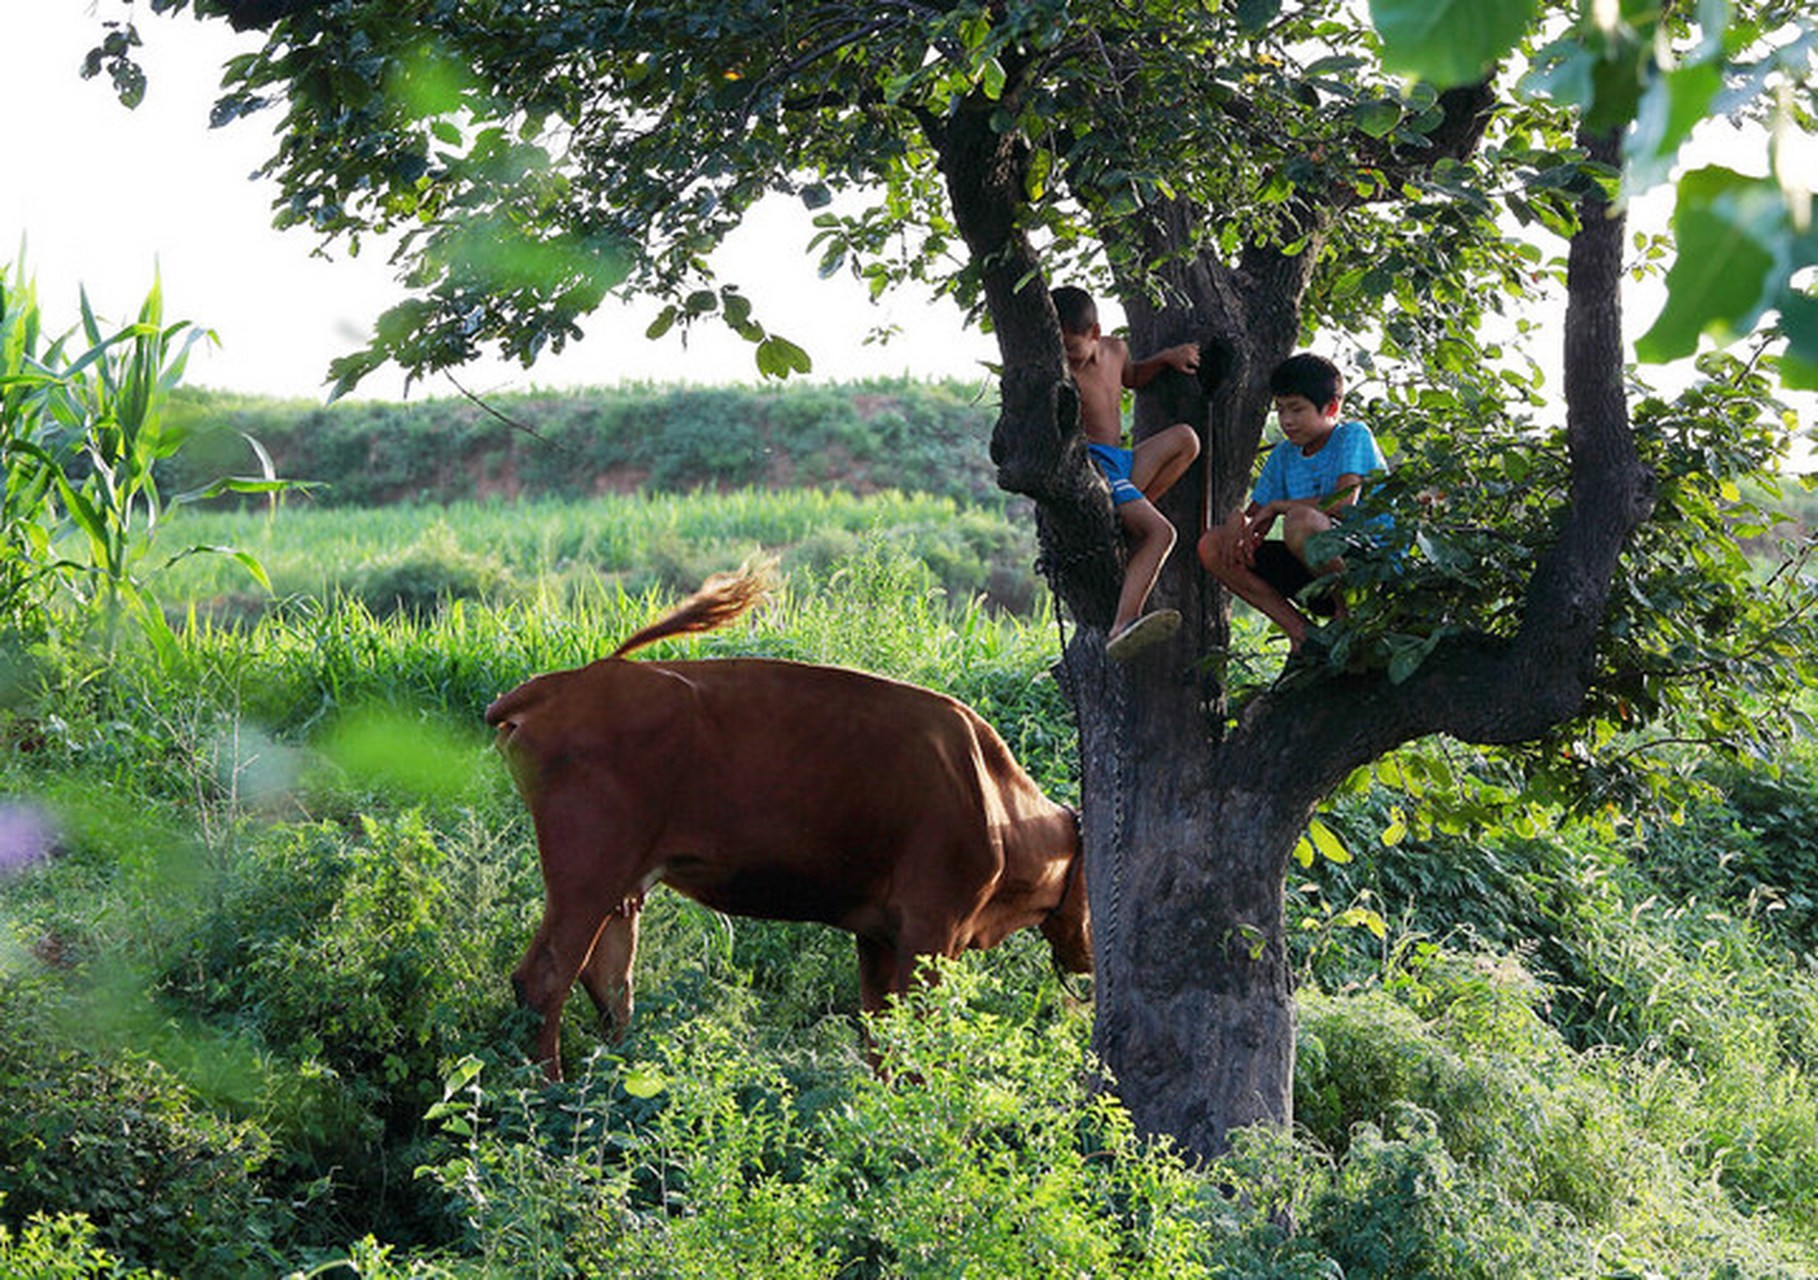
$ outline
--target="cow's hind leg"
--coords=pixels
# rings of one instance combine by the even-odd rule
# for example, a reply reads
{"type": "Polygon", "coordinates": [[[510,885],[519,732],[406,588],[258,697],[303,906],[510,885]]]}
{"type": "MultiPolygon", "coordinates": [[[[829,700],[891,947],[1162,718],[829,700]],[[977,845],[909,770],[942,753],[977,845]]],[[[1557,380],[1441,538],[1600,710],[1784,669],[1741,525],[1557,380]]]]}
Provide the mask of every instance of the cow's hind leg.
{"type": "Polygon", "coordinates": [[[541,1017],[536,1039],[536,1056],[551,1081],[562,1079],[559,1051],[560,1016],[603,920],[602,913],[559,910],[552,901],[546,904],[544,919],[511,979],[519,1003],[536,1011],[541,1017]]]}
{"type": "Polygon", "coordinates": [[[634,1006],[633,979],[632,975],[637,945],[639,915],[644,901],[640,893],[626,899],[608,918],[595,939],[592,951],[581,973],[580,980],[600,1015],[607,1035],[621,1039],[628,1029],[634,1006]]]}
{"type": "Polygon", "coordinates": [[[560,1080],[559,1037],[561,1012],[608,918],[636,888],[636,852],[648,843],[625,837],[627,824],[603,815],[599,797],[577,787],[545,792],[534,809],[545,888],[544,919],[512,978],[519,1001],[542,1016],[535,1044],[537,1056],[550,1080],[560,1080]],[[598,833],[603,829],[616,832],[609,844],[598,833]]]}

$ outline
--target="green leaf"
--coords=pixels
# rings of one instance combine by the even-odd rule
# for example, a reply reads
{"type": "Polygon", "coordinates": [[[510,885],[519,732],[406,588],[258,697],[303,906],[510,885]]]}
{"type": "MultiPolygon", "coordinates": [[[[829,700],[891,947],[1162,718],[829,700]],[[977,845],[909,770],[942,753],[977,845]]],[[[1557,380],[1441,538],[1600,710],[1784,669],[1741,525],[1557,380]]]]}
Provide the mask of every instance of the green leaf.
{"type": "Polygon", "coordinates": [[[993,101],[1000,99],[1007,82],[1006,72],[998,58],[994,57],[987,60],[981,69],[980,78],[980,86],[987,99],[993,101]]]}
{"type": "Polygon", "coordinates": [[[1402,120],[1402,111],[1398,102],[1382,99],[1358,107],[1354,117],[1358,128],[1367,135],[1376,138],[1386,137],[1402,120]]]}
{"type": "Polygon", "coordinates": [[[195,544],[169,557],[163,567],[167,568],[193,555],[206,554],[217,555],[234,560],[242,565],[254,579],[268,591],[272,589],[269,578],[260,561],[250,553],[227,545],[205,544],[195,544]]]}
{"type": "Polygon", "coordinates": [[[1655,78],[1642,95],[1634,129],[1625,142],[1631,190],[1639,192],[1667,179],[1681,144],[1709,112],[1710,105],[1722,87],[1722,69],[1717,63],[1685,66],[1655,78]]]}
{"type": "Polygon", "coordinates": [[[1386,923],[1379,913],[1368,908],[1355,906],[1347,909],[1335,916],[1333,922],[1335,926],[1351,928],[1365,928],[1379,940],[1386,938],[1386,923]]]}
{"type": "Polygon", "coordinates": [[[1722,167],[1707,167],[1682,177],[1673,221],[1679,256],[1667,274],[1668,299],[1654,325],[1636,342],[1637,355],[1645,362],[1664,362],[1694,353],[1701,334],[1713,333],[1721,342],[1749,329],[1778,291],[1775,253],[1771,247],[1778,226],[1784,226],[1784,207],[1777,187],[1770,180],[1749,178],[1722,167]]]}
{"type": "Polygon", "coordinates": [[[1818,390],[1818,298],[1789,291],[1779,300],[1780,326],[1788,341],[1788,349],[1780,360],[1780,378],[1786,387],[1799,390],[1818,390]]]}
{"type": "Polygon", "coordinates": [[[204,549],[213,553],[223,555],[241,564],[255,580],[268,591],[272,590],[271,581],[260,560],[248,552],[227,546],[209,546],[204,549]]]}
{"type": "Polygon", "coordinates": [[[323,755],[361,785],[424,799],[458,799],[478,785],[480,765],[472,744],[447,728],[429,720],[382,705],[373,705],[351,711],[336,724],[322,744],[323,755]]]}
{"type": "Polygon", "coordinates": [[[460,1059],[450,1070],[444,1082],[444,1099],[448,1098],[466,1089],[482,1073],[483,1065],[480,1059],[470,1054],[460,1059]]]}
{"type": "Polygon", "coordinates": [[[1371,17],[1383,41],[1383,64],[1388,70],[1426,79],[1443,88],[1472,83],[1514,47],[1533,21],[1539,9],[1538,0],[1370,0],[1371,17]]]}
{"type": "Polygon", "coordinates": [[[167,668],[175,668],[181,662],[181,648],[162,610],[151,596],[130,582],[116,583],[116,587],[126,599],[132,614],[139,622],[141,631],[151,644],[161,664],[167,668]]]}
{"type": "Polygon", "coordinates": [[[751,318],[752,304],[749,298],[733,289],[729,288],[722,291],[722,315],[727,325],[747,341],[760,342],[765,335],[763,327],[751,318]]]}
{"type": "Polygon", "coordinates": [[[635,1098],[650,1099],[665,1091],[668,1087],[668,1081],[657,1068],[641,1064],[636,1064],[627,1069],[622,1079],[622,1086],[628,1094],[635,1098]]]}
{"type": "Polygon", "coordinates": [[[1276,19],[1282,8],[1282,0],[1237,0],[1236,15],[1241,26],[1247,33],[1255,34],[1260,32],[1276,19]]]}
{"type": "Polygon", "coordinates": [[[1400,844],[1407,835],[1408,829],[1403,811],[1398,806],[1391,809],[1391,819],[1389,824],[1382,832],[1380,838],[1384,846],[1393,847],[1400,844]]]}
{"type": "Polygon", "coordinates": [[[1524,93],[1550,98],[1561,105],[1587,107],[1592,103],[1595,93],[1594,72],[1599,57],[1573,34],[1547,45],[1535,54],[1529,71],[1522,77],[1521,86],[1524,93]]]}
{"type": "Polygon", "coordinates": [[[812,362],[807,352],[795,344],[775,334],[771,334],[758,344],[755,355],[758,369],[765,377],[786,378],[792,373],[809,373],[812,368],[812,362]]]}
{"type": "Polygon", "coordinates": [[[1024,182],[1025,194],[1032,203],[1040,202],[1045,193],[1047,185],[1053,166],[1053,154],[1044,148],[1037,148],[1031,154],[1025,171],[1024,182]]]}
{"type": "Polygon", "coordinates": [[[317,482],[245,477],[221,477],[200,488],[186,491],[171,498],[170,505],[189,505],[214,498],[229,492],[256,495],[308,490],[320,487],[317,482]]]}
{"type": "Polygon", "coordinates": [[[1349,863],[1352,859],[1350,854],[1332,830],[1316,817],[1310,823],[1308,833],[1317,851],[1329,861],[1340,864],[1349,863]]]}
{"type": "Polygon", "coordinates": [[[1392,635],[1385,637],[1385,645],[1390,649],[1390,660],[1387,674],[1391,684],[1401,684],[1417,672],[1443,636],[1440,631],[1428,635],[1417,637],[1402,635],[1392,635]]]}
{"type": "Polygon", "coordinates": [[[1292,855],[1302,868],[1311,868],[1318,852],[1304,833],[1297,842],[1292,855]]]}

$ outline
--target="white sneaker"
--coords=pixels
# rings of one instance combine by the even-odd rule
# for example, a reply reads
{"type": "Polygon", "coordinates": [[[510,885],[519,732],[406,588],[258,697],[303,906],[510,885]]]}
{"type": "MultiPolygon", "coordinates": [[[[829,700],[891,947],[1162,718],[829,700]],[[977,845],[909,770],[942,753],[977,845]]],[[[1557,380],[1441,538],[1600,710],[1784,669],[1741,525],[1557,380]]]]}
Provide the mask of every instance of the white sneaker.
{"type": "Polygon", "coordinates": [[[1178,610],[1164,609],[1142,615],[1111,638],[1106,645],[1106,656],[1114,661],[1122,662],[1174,635],[1180,628],[1182,617],[1178,610]]]}

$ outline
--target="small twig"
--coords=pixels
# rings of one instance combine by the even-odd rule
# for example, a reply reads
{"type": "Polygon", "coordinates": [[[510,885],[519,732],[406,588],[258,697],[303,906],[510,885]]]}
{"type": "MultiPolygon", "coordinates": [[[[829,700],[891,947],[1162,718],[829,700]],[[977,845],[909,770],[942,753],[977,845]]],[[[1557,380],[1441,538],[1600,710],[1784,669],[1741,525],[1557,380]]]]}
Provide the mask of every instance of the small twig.
{"type": "Polygon", "coordinates": [[[514,419],[462,385],[453,375],[444,370],[443,374],[462,396],[490,416],[511,428],[527,435],[547,446],[566,453],[573,452],[569,447],[551,439],[527,424],[514,419]]]}

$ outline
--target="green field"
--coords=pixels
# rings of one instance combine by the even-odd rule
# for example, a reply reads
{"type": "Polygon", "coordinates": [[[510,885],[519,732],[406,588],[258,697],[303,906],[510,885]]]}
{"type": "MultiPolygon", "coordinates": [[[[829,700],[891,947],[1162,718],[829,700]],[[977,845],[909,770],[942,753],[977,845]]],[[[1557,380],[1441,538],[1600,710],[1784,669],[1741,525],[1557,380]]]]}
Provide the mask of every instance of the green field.
{"type": "Polygon", "coordinates": [[[743,489],[721,494],[604,495],[586,500],[466,501],[443,506],[325,507],[292,493],[274,510],[187,512],[162,541],[167,557],[194,545],[233,546],[257,557],[270,577],[272,591],[263,591],[233,559],[186,555],[158,573],[157,588],[168,609],[196,603],[205,614],[245,617],[294,598],[356,598],[381,617],[402,610],[422,617],[448,600],[579,602],[603,594],[690,591],[708,574],[733,568],[755,553],[776,556],[785,571],[825,578],[854,556],[886,548],[916,562],[955,605],[982,597],[992,609],[1029,615],[1045,595],[1035,572],[1033,529],[998,510],[963,506],[951,498],[889,491],[861,497],[840,491],[743,489]]]}
{"type": "Polygon", "coordinates": [[[1807,743],[1778,762],[1687,763],[1687,798],[1677,826],[1583,821],[1509,802],[1465,823],[1438,797],[1450,777],[1495,769],[1453,745],[1404,752],[1321,814],[1352,860],[1316,860],[1291,881],[1302,991],[1296,1132],[1249,1137],[1219,1166],[1188,1169],[1087,1088],[1089,1016],[1057,985],[1033,934],[960,964],[910,1017],[874,1029],[892,1074],[873,1075],[861,1054],[850,940],[828,929],[727,919],[661,891],[647,911],[635,1029],[621,1046],[601,1041],[580,998],[565,1021],[569,1084],[543,1088],[505,981],[541,908],[530,829],[478,722],[486,701],[531,672],[589,661],[664,608],[673,584],[766,548],[791,568],[776,607],[683,650],[847,663],[944,689],[980,708],[1054,797],[1075,799],[1077,768],[1067,706],[1047,673],[1059,641],[1045,604],[1017,616],[942,581],[917,534],[981,517],[944,499],[752,494],[329,511],[287,502],[279,512],[183,517],[165,547],[232,540],[267,560],[280,603],[190,624],[188,601],[251,593],[222,560],[184,558],[155,581],[180,630],[174,660],[123,637],[112,654],[47,634],[10,641],[0,764],[14,851],[48,825],[53,852],[19,864],[0,889],[5,1017],[0,1023],[1,1272],[69,1275],[99,1247],[131,1266],[185,1276],[285,1273],[347,1259],[357,1275],[932,1276],[1807,1276],[1818,1274],[1818,919],[1811,897],[1818,757],[1807,743]],[[428,588],[387,609],[371,585],[415,557],[428,588]]]}

